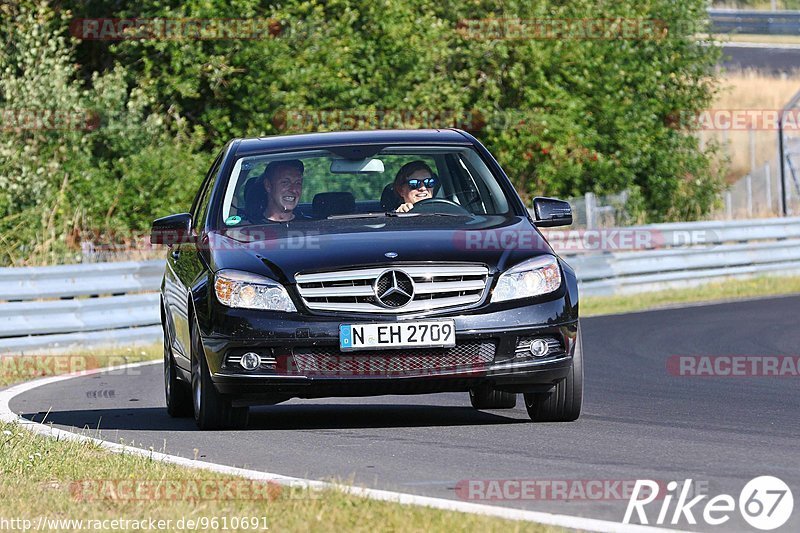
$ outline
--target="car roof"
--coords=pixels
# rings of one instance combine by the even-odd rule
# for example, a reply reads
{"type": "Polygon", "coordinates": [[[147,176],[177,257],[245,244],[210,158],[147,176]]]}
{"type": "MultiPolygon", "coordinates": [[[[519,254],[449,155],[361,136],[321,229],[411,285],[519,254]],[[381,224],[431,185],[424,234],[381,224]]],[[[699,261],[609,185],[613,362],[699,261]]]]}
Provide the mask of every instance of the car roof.
{"type": "Polygon", "coordinates": [[[374,150],[366,148],[365,157],[371,156],[383,146],[397,144],[449,144],[472,145],[471,140],[458,129],[415,129],[413,130],[375,130],[315,133],[288,135],[282,135],[245,139],[241,139],[236,149],[236,155],[245,155],[255,153],[280,152],[338,147],[374,147],[374,150]]]}

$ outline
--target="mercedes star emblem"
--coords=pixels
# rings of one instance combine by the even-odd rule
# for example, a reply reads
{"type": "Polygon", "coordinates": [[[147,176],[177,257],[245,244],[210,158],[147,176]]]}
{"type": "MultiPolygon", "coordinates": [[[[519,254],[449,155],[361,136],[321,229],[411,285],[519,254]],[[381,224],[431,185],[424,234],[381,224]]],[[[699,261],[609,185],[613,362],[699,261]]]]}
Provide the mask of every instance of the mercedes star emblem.
{"type": "Polygon", "coordinates": [[[398,270],[388,270],[380,275],[376,280],[374,286],[374,291],[378,302],[383,306],[387,308],[396,308],[401,307],[407,304],[413,299],[414,291],[414,285],[412,280],[405,272],[398,270]]]}

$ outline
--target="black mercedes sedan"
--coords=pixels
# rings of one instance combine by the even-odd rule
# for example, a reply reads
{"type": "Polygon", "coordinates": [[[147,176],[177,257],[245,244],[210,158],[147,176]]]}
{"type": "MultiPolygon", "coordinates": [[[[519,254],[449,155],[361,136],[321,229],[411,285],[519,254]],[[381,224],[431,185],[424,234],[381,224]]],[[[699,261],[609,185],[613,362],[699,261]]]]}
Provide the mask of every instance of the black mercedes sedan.
{"type": "Polygon", "coordinates": [[[169,246],[161,292],[166,403],[170,416],[193,416],[201,430],[246,427],[250,405],[277,404],[292,398],[467,392],[475,409],[510,409],[521,393],[532,421],[573,421],[579,417],[582,403],[583,373],[576,275],[552,250],[538,228],[572,224],[568,203],[549,198],[536,198],[529,212],[496,160],[475,137],[458,129],[322,133],[233,140],[216,156],[189,211],[154,221],[150,242],[169,246]]]}

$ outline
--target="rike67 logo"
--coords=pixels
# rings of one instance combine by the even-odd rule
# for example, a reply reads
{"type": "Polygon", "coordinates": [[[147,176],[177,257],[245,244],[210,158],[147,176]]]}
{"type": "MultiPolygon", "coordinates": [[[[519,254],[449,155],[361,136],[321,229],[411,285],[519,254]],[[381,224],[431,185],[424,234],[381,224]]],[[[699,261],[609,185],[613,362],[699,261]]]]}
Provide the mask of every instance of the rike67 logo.
{"type": "Polygon", "coordinates": [[[653,524],[660,525],[668,524],[677,525],[683,520],[692,525],[697,524],[696,512],[706,524],[714,526],[722,525],[729,521],[737,510],[749,525],[759,530],[774,530],[787,522],[793,512],[793,495],[788,485],[779,478],[771,476],[760,476],[749,481],[739,494],[738,501],[732,495],[722,494],[713,497],[702,503],[709,495],[699,495],[689,499],[692,489],[692,479],[685,480],[682,486],[676,481],[669,482],[666,487],[666,495],[660,494],[658,482],[650,480],[637,480],[622,522],[629,525],[635,511],[639,523],[647,525],[654,517],[647,512],[660,508],[653,524]],[[647,510],[646,507],[658,499],[660,503],[647,510]],[[641,493],[646,495],[640,498],[641,493]]]}

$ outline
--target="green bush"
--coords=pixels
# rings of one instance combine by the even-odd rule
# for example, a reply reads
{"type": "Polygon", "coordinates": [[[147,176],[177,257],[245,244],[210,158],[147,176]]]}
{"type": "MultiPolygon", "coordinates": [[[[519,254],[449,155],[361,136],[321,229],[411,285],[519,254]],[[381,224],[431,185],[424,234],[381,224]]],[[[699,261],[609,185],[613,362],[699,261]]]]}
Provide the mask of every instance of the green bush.
{"type": "MultiPolygon", "coordinates": [[[[252,41],[128,41],[112,46],[113,53],[135,66],[158,101],[168,101],[207,131],[207,147],[219,145],[233,136],[284,134],[282,118],[298,110],[342,111],[344,115],[368,115],[371,109],[401,115],[473,117],[476,113],[488,119],[473,132],[493,150],[525,199],[538,194],[576,195],[591,191],[600,195],[638,188],[643,199],[641,217],[652,222],[700,217],[709,211],[721,186],[720,174],[711,164],[713,147],[701,153],[696,138],[671,126],[670,116],[705,108],[712,98],[718,49],[695,42],[694,33],[705,25],[705,1],[627,0],[611,3],[582,0],[561,3],[539,0],[516,2],[411,1],[331,0],[289,1],[270,11],[254,0],[243,0],[232,7],[222,2],[191,3],[165,10],[160,2],[147,2],[124,15],[187,17],[275,17],[283,27],[279,36],[252,41]],[[466,20],[497,19],[620,20],[666,25],[668,33],[642,39],[474,39],[457,30],[466,20]]],[[[312,121],[306,129],[342,129],[371,126],[338,121],[323,125],[312,121]]]]}
{"type": "Polygon", "coordinates": [[[15,43],[0,54],[0,101],[6,122],[0,137],[0,264],[22,264],[70,260],[83,233],[100,239],[127,238],[130,233],[142,233],[157,214],[168,214],[178,205],[187,210],[210,159],[198,149],[203,136],[189,130],[185,120],[170,115],[132,80],[132,74],[117,62],[103,73],[94,73],[88,83],[81,82],[74,60],[74,46],[65,35],[70,13],[56,13],[44,2],[26,2],[16,6],[2,6],[4,16],[0,33],[15,43]],[[24,126],[18,117],[40,117],[49,115],[85,117],[85,126],[50,129],[24,126]]]}
{"type": "Polygon", "coordinates": [[[397,118],[391,125],[418,127],[427,121],[464,124],[493,151],[525,200],[540,194],[564,196],[630,190],[635,218],[646,222],[699,218],[713,206],[722,182],[712,146],[702,153],[695,137],[672,126],[672,116],[705,108],[712,99],[717,48],[699,45],[692,36],[705,19],[706,4],[703,0],[528,1],[385,0],[287,0],[279,4],[251,1],[191,0],[185,3],[148,0],[121,11],[116,0],[62,1],[58,12],[46,0],[26,0],[18,4],[3,4],[0,35],[7,44],[0,56],[0,106],[68,110],[90,109],[99,114],[101,127],[91,131],[0,131],[0,238],[6,247],[1,262],[35,260],[36,253],[71,246],[69,236],[78,232],[145,231],[153,218],[186,208],[215,151],[231,138],[286,133],[288,129],[339,129],[375,127],[370,121],[340,123],[334,118],[385,113],[397,118]],[[70,19],[91,17],[272,18],[278,31],[255,40],[181,40],[77,41],[66,36],[70,19]],[[652,37],[619,39],[545,38],[493,39],[463,31],[476,21],[500,19],[621,20],[657,23],[652,37]],[[327,111],[328,123],[292,124],[293,112],[327,111]]]}

